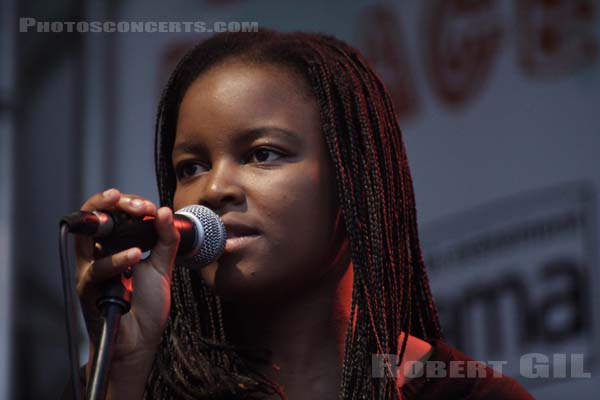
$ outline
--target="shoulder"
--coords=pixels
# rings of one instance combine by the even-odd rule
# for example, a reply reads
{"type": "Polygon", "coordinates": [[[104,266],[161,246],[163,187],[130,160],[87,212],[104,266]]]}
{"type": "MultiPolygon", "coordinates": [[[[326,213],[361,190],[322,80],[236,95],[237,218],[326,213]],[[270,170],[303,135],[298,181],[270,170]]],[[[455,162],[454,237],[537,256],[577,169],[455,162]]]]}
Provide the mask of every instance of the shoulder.
{"type": "Polygon", "coordinates": [[[436,399],[459,398],[467,400],[494,400],[499,399],[532,400],[533,398],[515,379],[505,376],[468,356],[439,339],[428,341],[432,346],[429,358],[425,361],[422,374],[418,377],[409,381],[402,390],[408,399],[436,399]]]}
{"type": "Polygon", "coordinates": [[[466,400],[502,400],[506,399],[523,400],[532,400],[534,399],[531,394],[526,391],[515,379],[505,376],[493,378],[478,378],[466,400]]]}
{"type": "Polygon", "coordinates": [[[530,400],[535,399],[514,378],[504,375],[480,362],[475,360],[449,345],[441,341],[441,346],[445,346],[447,351],[451,354],[451,360],[457,361],[465,365],[466,373],[462,374],[467,383],[470,387],[470,392],[467,400],[490,400],[499,399],[530,400]],[[469,377],[469,367],[472,363],[476,367],[472,368],[473,372],[469,377]]]}

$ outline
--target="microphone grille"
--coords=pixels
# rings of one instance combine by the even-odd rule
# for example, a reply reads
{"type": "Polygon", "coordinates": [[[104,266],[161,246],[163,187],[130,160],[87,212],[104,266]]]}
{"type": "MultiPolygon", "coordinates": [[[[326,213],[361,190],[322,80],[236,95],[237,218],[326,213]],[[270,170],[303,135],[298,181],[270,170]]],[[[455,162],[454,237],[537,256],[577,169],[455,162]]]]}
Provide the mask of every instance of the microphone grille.
{"type": "Polygon", "coordinates": [[[202,242],[200,248],[196,254],[181,261],[183,266],[193,268],[206,266],[218,258],[222,253],[224,249],[226,241],[226,233],[225,228],[218,215],[208,208],[200,205],[188,205],[177,212],[185,212],[194,215],[200,222],[202,231],[201,236],[202,242]]]}

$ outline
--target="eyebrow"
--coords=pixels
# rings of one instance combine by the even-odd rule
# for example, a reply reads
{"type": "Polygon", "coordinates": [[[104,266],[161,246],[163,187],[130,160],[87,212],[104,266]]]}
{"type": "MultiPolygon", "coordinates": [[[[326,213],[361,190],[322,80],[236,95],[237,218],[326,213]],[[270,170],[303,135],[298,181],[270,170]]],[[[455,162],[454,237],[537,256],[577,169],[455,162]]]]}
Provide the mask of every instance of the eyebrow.
{"type": "MultiPolygon", "coordinates": [[[[263,137],[273,136],[277,136],[297,146],[301,146],[303,142],[300,135],[292,131],[276,127],[264,126],[262,127],[252,128],[239,130],[234,133],[234,137],[232,142],[234,146],[246,144],[263,137]]],[[[205,146],[199,142],[195,141],[183,141],[183,142],[176,144],[173,149],[173,153],[185,153],[202,154],[206,152],[205,146]]]]}

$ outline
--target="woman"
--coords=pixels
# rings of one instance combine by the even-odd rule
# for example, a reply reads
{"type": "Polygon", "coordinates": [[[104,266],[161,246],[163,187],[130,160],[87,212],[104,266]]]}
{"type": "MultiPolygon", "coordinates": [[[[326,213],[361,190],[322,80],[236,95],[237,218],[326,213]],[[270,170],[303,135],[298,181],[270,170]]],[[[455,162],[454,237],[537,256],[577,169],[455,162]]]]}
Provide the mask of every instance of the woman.
{"type": "Polygon", "coordinates": [[[136,248],[103,258],[88,239],[77,238],[78,286],[92,344],[97,334],[95,301],[99,283],[133,266],[132,310],[121,319],[121,329],[110,378],[109,398],[205,399],[230,398],[348,399],[367,398],[531,398],[511,378],[447,379],[413,378],[401,371],[415,361],[468,359],[441,341],[441,330],[429,287],[418,238],[413,189],[408,164],[393,106],[383,85],[356,50],[331,36],[304,33],[286,34],[263,30],[257,33],[229,33],[217,35],[193,48],[179,63],[166,86],[158,110],[156,132],[156,162],[161,208],[142,198],[112,189],[90,198],[81,209],[119,209],[135,215],[155,215],[159,242],[145,261],[136,248]],[[229,235],[223,256],[209,266],[193,270],[173,266],[179,237],[172,225],[172,211],[190,204],[204,204],[221,216],[229,235]],[[387,364],[384,377],[375,377],[372,367],[382,354],[399,355],[400,366],[387,364]]]}

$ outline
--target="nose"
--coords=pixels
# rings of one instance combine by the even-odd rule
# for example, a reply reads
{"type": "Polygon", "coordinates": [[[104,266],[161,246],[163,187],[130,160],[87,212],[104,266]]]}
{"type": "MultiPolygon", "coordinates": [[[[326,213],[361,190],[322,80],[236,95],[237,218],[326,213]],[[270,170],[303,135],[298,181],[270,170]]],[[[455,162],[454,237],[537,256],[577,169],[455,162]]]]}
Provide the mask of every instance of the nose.
{"type": "Polygon", "coordinates": [[[206,178],[199,204],[203,205],[214,210],[222,209],[229,205],[239,205],[245,203],[245,192],[238,182],[240,174],[233,162],[226,160],[214,162],[206,178]]]}

